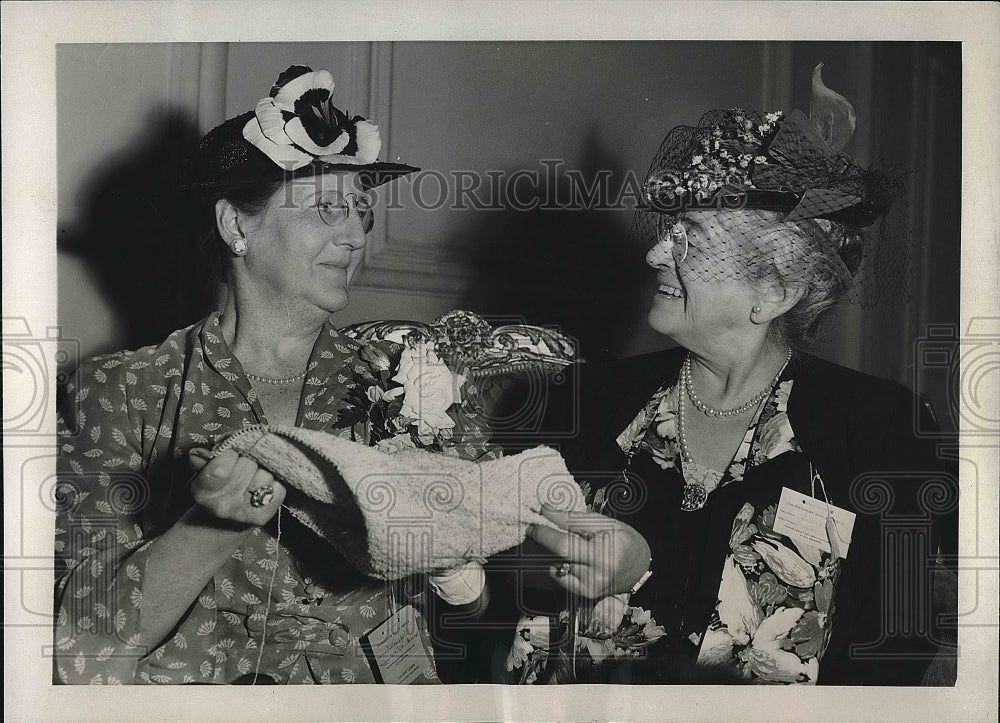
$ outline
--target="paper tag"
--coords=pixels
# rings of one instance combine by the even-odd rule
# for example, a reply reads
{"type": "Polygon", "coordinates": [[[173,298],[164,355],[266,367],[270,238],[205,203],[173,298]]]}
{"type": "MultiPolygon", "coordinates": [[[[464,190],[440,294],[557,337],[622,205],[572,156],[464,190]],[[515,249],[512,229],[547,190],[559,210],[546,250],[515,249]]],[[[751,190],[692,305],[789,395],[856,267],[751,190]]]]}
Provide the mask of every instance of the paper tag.
{"type": "Polygon", "coordinates": [[[851,540],[856,516],[853,512],[848,511],[783,486],[773,526],[773,532],[803,541],[821,550],[846,559],[851,540]]]}
{"type": "Polygon", "coordinates": [[[413,606],[407,604],[385,622],[362,639],[363,644],[376,677],[381,683],[407,685],[421,678],[426,682],[436,678],[433,662],[420,634],[419,624],[413,606]]]}

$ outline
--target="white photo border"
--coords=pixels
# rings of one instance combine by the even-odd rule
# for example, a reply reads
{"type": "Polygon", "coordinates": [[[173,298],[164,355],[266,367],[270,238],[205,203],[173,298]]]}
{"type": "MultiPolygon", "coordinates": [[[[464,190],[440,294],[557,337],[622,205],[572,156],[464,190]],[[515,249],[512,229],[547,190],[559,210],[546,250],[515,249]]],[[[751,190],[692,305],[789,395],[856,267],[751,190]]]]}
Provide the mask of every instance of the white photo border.
{"type": "MultiPolygon", "coordinates": [[[[959,40],[963,42],[962,329],[975,317],[998,317],[997,180],[1000,176],[1000,138],[995,117],[1000,104],[1000,6],[991,3],[711,2],[402,2],[257,2],[6,2],[2,3],[3,316],[25,318],[33,331],[56,327],[56,162],[55,47],[57,43],[390,40],[899,40],[959,40]]],[[[51,627],[8,627],[5,617],[5,712],[13,719],[187,719],[458,720],[469,719],[558,720],[880,719],[884,720],[997,719],[997,627],[961,628],[958,685],[939,689],[756,687],[579,686],[542,688],[486,686],[436,687],[217,687],[99,689],[51,686],[51,660],[38,652],[51,642],[51,627]]],[[[963,524],[961,556],[978,559],[983,571],[960,578],[960,606],[997,611],[997,439],[988,446],[962,450],[979,468],[979,481],[993,486],[961,499],[961,520],[979,519],[977,540],[963,524]]],[[[10,494],[20,475],[18,448],[4,444],[5,499],[17,505],[5,505],[5,610],[20,603],[22,575],[14,558],[26,529],[51,539],[51,522],[42,511],[23,510],[10,494]]]]}

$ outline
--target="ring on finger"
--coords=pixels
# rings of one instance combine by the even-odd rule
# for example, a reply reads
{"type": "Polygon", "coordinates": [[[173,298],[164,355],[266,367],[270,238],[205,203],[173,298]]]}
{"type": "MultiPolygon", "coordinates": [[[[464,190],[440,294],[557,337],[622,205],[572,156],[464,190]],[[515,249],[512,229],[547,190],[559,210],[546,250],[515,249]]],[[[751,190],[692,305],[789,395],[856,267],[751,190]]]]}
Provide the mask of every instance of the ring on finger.
{"type": "Polygon", "coordinates": [[[250,504],[254,507],[263,507],[269,504],[274,499],[274,487],[271,485],[266,485],[250,491],[250,504]]]}
{"type": "Polygon", "coordinates": [[[567,562],[563,562],[556,568],[555,572],[555,576],[560,578],[565,577],[571,572],[571,565],[567,562]]]}

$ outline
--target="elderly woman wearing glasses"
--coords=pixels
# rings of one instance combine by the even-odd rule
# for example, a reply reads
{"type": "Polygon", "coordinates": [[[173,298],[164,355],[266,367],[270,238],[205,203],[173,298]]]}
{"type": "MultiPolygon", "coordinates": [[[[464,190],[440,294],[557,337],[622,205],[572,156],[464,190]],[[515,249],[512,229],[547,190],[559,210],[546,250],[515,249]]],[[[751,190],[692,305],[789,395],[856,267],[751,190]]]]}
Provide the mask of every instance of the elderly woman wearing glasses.
{"type": "Polygon", "coordinates": [[[637,212],[634,228],[650,248],[645,257],[659,282],[648,323],[681,345],[675,349],[579,370],[582,392],[571,406],[580,434],[560,446],[568,465],[587,493],[591,508],[629,524],[647,540],[652,559],[648,575],[638,576],[627,557],[597,550],[587,526],[560,515],[565,531],[537,527],[531,536],[561,560],[549,573],[565,590],[562,615],[550,614],[515,578],[510,605],[522,614],[505,667],[518,681],[826,683],[830,684],[918,684],[937,646],[930,610],[936,514],[955,504],[957,489],[921,430],[934,426],[924,406],[906,388],[819,360],[802,350],[834,303],[859,291],[858,278],[886,284],[863,259],[878,255],[878,220],[898,193],[891,175],[861,167],[841,151],[854,130],[854,110],[846,100],[825,87],[816,68],[811,114],[708,112],[697,127],[677,127],[666,136],[646,181],[646,207],[637,212]],[[611,585],[588,585],[595,567],[611,585]]]}
{"type": "MultiPolygon", "coordinates": [[[[187,187],[196,189],[213,217],[208,246],[221,265],[228,292],[223,309],[147,348],[92,359],[80,368],[79,384],[63,390],[60,402],[59,519],[57,533],[55,680],[66,683],[374,682],[358,640],[391,614],[387,586],[365,577],[279,511],[286,490],[271,474],[232,450],[211,458],[212,440],[252,423],[292,425],[357,438],[372,388],[400,346],[364,344],[339,334],[330,317],[348,304],[348,286],[361,261],[373,218],[369,189],[418,169],[379,161],[379,128],[359,116],[350,118],[333,105],[333,79],[328,71],[292,66],[253,110],[226,121],[203,137],[190,166],[187,187]]],[[[476,447],[455,430],[456,456],[471,456],[476,447]]]]}

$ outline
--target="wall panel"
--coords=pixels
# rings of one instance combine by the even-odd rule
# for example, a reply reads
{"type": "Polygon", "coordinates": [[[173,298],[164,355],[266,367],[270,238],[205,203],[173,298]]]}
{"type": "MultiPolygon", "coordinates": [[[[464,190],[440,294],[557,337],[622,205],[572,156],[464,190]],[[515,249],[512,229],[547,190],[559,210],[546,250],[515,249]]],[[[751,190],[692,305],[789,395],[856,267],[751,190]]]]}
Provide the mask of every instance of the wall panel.
{"type": "Polygon", "coordinates": [[[640,180],[666,131],[677,123],[696,123],[703,110],[738,106],[753,109],[808,108],[810,70],[824,60],[826,83],[855,102],[860,123],[850,151],[866,162],[881,155],[912,168],[910,219],[916,235],[913,301],[907,306],[866,311],[847,305],[832,319],[817,347],[824,357],[907,381],[915,345],[927,324],[950,320],[957,314],[957,76],[961,65],[957,46],[918,44],[707,42],[343,42],[60,46],[57,55],[60,318],[66,333],[80,339],[86,353],[152,342],[191,320],[208,301],[192,282],[190,249],[158,237],[142,209],[117,207],[115,194],[176,170],[180,153],[221,120],[252,107],[280,71],[294,62],[332,69],[336,82],[339,107],[376,119],[384,135],[383,158],[419,165],[425,173],[380,189],[376,224],[350,306],[337,316],[342,323],[374,318],[403,317],[427,321],[448,308],[467,308],[492,316],[559,325],[595,354],[632,354],[669,344],[644,324],[654,280],[643,262],[644,249],[629,241],[630,208],[585,208],[571,202],[572,174],[588,183],[606,173],[610,200],[630,173],[640,180]],[[458,204],[460,175],[480,187],[458,204]],[[469,209],[475,199],[492,208],[469,209]]]}

